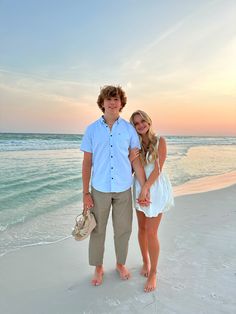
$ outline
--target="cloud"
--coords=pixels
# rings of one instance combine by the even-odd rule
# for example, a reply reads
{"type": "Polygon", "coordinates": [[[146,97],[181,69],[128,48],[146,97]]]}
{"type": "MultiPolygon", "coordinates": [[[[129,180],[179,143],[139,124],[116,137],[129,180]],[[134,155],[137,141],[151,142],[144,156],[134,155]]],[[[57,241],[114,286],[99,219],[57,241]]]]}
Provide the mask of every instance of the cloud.
{"type": "Polygon", "coordinates": [[[61,100],[70,102],[72,101],[74,102],[83,101],[89,97],[86,96],[91,94],[91,91],[96,91],[94,90],[98,87],[93,84],[82,83],[77,81],[45,77],[37,74],[38,73],[29,73],[13,71],[6,70],[2,68],[0,70],[0,84],[1,88],[7,91],[11,92],[35,95],[35,97],[39,97],[46,98],[54,100],[61,100]]]}
{"type": "Polygon", "coordinates": [[[236,36],[231,40],[230,40],[226,46],[220,50],[217,54],[206,67],[202,76],[201,79],[199,78],[194,82],[193,89],[203,91],[209,94],[218,95],[220,94],[225,95],[232,96],[236,97],[236,57],[235,59],[236,53],[236,36]]]}

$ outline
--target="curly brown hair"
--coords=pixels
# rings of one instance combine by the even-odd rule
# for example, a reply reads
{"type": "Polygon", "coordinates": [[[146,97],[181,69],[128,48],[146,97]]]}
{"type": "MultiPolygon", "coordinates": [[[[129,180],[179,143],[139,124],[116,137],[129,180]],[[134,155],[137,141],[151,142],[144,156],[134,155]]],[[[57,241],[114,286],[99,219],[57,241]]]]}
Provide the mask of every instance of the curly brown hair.
{"type": "Polygon", "coordinates": [[[122,108],[121,106],[120,113],[126,104],[127,100],[127,98],[125,93],[122,89],[121,86],[113,86],[107,85],[103,87],[102,87],[100,91],[100,93],[97,100],[97,103],[99,107],[103,112],[104,114],[105,110],[103,107],[104,99],[111,97],[115,97],[119,96],[120,97],[122,108]]]}

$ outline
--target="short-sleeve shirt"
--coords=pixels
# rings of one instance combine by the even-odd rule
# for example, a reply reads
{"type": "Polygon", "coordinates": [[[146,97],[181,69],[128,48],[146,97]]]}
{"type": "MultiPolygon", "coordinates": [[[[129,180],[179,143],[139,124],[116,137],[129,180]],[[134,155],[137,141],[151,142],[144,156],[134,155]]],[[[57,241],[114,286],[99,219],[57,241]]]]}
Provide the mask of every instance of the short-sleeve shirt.
{"type": "Polygon", "coordinates": [[[130,123],[119,117],[113,125],[111,131],[103,117],[102,117],[88,126],[83,137],[80,149],[85,152],[92,153],[92,170],[91,185],[97,190],[103,192],[122,192],[128,190],[132,184],[132,169],[130,161],[128,157],[129,153],[129,149],[138,148],[140,149],[140,144],[138,136],[135,129],[130,123]]]}

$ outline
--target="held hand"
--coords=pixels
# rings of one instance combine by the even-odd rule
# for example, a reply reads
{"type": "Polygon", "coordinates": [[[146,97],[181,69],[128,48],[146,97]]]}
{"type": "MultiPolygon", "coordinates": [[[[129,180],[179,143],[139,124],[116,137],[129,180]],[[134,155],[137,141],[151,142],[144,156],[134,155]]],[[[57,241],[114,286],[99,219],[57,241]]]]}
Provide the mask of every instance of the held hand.
{"type": "Polygon", "coordinates": [[[150,204],[151,203],[150,200],[146,199],[142,200],[144,199],[137,199],[137,203],[141,206],[144,207],[148,207],[150,204]]]}
{"type": "Polygon", "coordinates": [[[139,149],[138,148],[134,148],[134,149],[129,150],[129,159],[131,163],[140,155],[139,149]]]}
{"type": "Polygon", "coordinates": [[[150,206],[148,205],[152,202],[150,202],[150,190],[145,187],[145,185],[144,185],[137,200],[138,204],[145,207],[150,206]]]}
{"type": "Polygon", "coordinates": [[[83,197],[83,213],[86,214],[88,210],[90,210],[94,205],[94,204],[91,194],[89,193],[90,194],[85,194],[83,197]]]}

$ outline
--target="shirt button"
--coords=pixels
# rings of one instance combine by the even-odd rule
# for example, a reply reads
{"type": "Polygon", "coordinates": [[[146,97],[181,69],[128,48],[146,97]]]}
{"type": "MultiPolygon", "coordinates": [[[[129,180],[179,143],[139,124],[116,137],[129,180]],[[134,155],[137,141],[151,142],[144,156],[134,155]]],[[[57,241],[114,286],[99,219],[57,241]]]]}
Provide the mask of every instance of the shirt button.
{"type": "Polygon", "coordinates": [[[113,156],[110,157],[113,158],[113,156]]]}
{"type": "Polygon", "coordinates": [[[112,137],[112,133],[110,136],[112,137]]]}
{"type": "Polygon", "coordinates": [[[113,146],[112,144],[111,147],[113,146]]]}
{"type": "Polygon", "coordinates": [[[112,179],[114,179],[113,176],[112,179]]]}
{"type": "Polygon", "coordinates": [[[113,169],[113,167],[110,168],[113,169]]]}

